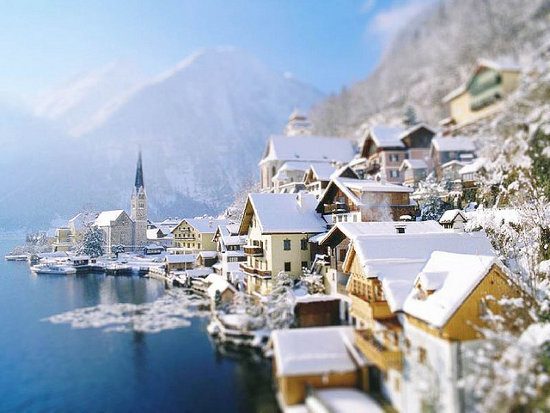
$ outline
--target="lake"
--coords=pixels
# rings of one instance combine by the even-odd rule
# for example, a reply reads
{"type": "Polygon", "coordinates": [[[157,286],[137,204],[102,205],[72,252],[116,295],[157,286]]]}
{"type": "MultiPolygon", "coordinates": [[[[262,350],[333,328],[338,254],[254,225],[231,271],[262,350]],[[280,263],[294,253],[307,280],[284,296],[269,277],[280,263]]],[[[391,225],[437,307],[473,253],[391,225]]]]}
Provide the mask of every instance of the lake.
{"type": "Polygon", "coordinates": [[[152,311],[170,311],[170,307],[161,302],[170,298],[160,281],[136,277],[108,277],[97,274],[69,276],[37,276],[32,274],[26,262],[4,262],[3,255],[21,241],[2,237],[0,243],[0,411],[142,412],[146,411],[179,412],[278,412],[272,390],[270,361],[241,351],[226,351],[215,346],[206,333],[207,317],[188,316],[187,327],[167,329],[152,316],[152,311]],[[134,313],[148,312],[149,316],[141,324],[162,330],[157,333],[135,331],[132,322],[116,332],[99,326],[102,317],[111,316],[121,309],[118,303],[136,304],[134,313]],[[94,311],[96,319],[84,319],[84,323],[98,328],[73,328],[70,324],[49,322],[50,317],[69,312],[68,318],[81,325],[85,315],[71,311],[100,305],[94,311]],[[147,307],[160,302],[162,306],[147,307]]]}

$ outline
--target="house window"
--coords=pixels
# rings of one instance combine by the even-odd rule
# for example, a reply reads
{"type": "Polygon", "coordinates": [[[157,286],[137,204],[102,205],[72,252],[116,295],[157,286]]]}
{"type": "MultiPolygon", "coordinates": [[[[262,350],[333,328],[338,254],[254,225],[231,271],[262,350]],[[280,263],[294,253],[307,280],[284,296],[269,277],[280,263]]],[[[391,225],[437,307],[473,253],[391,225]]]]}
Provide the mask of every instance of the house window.
{"type": "Polygon", "coordinates": [[[308,240],[306,239],[302,239],[301,242],[301,250],[307,250],[308,248],[308,240]]]}
{"type": "Polygon", "coordinates": [[[304,268],[306,268],[307,270],[308,266],[308,262],[306,261],[302,261],[301,263],[301,267],[304,268]]]}
{"type": "Polygon", "coordinates": [[[426,362],[426,351],[423,347],[419,347],[418,350],[418,362],[422,364],[425,364],[426,362]]]}
{"type": "Polygon", "coordinates": [[[389,154],[389,161],[391,162],[395,162],[399,161],[399,155],[397,154],[389,154]]]}
{"type": "Polygon", "coordinates": [[[399,171],[397,170],[390,170],[389,173],[390,177],[393,178],[398,178],[399,176],[399,171]]]}
{"type": "Polygon", "coordinates": [[[284,271],[286,272],[290,272],[291,270],[291,262],[285,262],[284,265],[284,271]]]}
{"type": "Polygon", "coordinates": [[[291,240],[289,239],[285,239],[283,242],[283,249],[286,251],[291,250],[291,240]]]}

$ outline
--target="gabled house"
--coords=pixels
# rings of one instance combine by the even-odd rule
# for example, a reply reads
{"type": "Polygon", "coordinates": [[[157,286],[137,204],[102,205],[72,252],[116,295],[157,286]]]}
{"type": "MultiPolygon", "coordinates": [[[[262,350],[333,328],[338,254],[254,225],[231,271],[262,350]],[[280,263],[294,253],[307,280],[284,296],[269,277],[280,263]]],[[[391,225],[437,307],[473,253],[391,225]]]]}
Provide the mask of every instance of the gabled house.
{"type": "Polygon", "coordinates": [[[261,188],[264,191],[271,191],[275,185],[273,178],[276,177],[276,182],[281,180],[282,176],[277,176],[278,171],[286,162],[291,163],[288,168],[297,171],[301,169],[297,166],[302,164],[300,179],[312,163],[324,163],[328,164],[337,163],[345,164],[352,160],[356,153],[355,145],[353,141],[349,139],[334,137],[314,136],[304,135],[296,136],[274,135],[269,138],[262,158],[259,163],[261,188]]]}
{"type": "Polygon", "coordinates": [[[505,296],[516,297],[521,293],[509,279],[505,268],[496,258],[488,239],[484,233],[463,233],[446,232],[423,234],[364,235],[357,237],[351,246],[344,262],[344,270],[351,273],[347,288],[352,300],[351,311],[356,327],[355,344],[371,363],[368,376],[376,379],[369,382],[372,391],[379,392],[399,411],[421,411],[427,408],[436,408],[440,411],[459,412],[465,410],[464,399],[456,383],[461,379],[464,350],[469,344],[474,345],[480,337],[476,329],[481,324],[486,305],[484,298],[490,295],[498,299],[505,296]],[[437,405],[426,405],[434,401],[423,399],[423,394],[417,390],[415,381],[420,373],[433,375],[433,381],[438,390],[437,405]]]}
{"type": "Polygon", "coordinates": [[[219,225],[214,235],[213,240],[216,244],[216,249],[218,256],[218,262],[213,267],[217,273],[225,277],[227,281],[234,283],[238,282],[238,276],[242,273],[239,266],[241,262],[246,261],[246,257],[243,248],[247,241],[246,236],[239,235],[239,223],[231,223],[229,224],[219,225]]]}
{"type": "Polygon", "coordinates": [[[425,180],[428,174],[429,169],[428,165],[425,160],[417,159],[405,159],[402,163],[399,170],[403,181],[404,185],[412,187],[416,187],[419,182],[425,180]]]}
{"type": "Polygon", "coordinates": [[[410,187],[392,184],[384,181],[352,179],[348,178],[336,178],[331,180],[321,196],[316,209],[318,213],[324,215],[326,220],[331,223],[344,222],[388,221],[397,220],[404,215],[414,215],[415,206],[410,199],[410,194],[414,191],[410,187]]]}
{"type": "Polygon", "coordinates": [[[219,225],[224,225],[229,222],[225,219],[217,219],[210,217],[202,217],[198,218],[186,218],[180,221],[178,225],[172,229],[173,239],[173,245],[176,249],[180,249],[186,253],[197,253],[201,251],[216,251],[216,244],[213,240],[214,235],[219,225]]]}
{"type": "Polygon", "coordinates": [[[337,164],[315,163],[310,165],[308,169],[305,172],[303,179],[304,184],[307,191],[317,196],[321,195],[324,190],[327,186],[331,179],[331,178],[336,177],[359,179],[358,175],[353,170],[350,166],[346,165],[339,167],[338,169],[337,164]]]}
{"type": "Polygon", "coordinates": [[[422,122],[407,129],[379,125],[371,127],[366,131],[359,157],[364,162],[354,161],[354,170],[358,171],[363,177],[380,173],[390,182],[395,183],[399,183],[403,182],[403,177],[400,171],[401,164],[407,159],[411,159],[423,161],[429,164],[429,150],[432,138],[436,132],[422,122]]]}
{"type": "Polygon", "coordinates": [[[447,229],[464,230],[466,224],[468,220],[465,213],[458,209],[454,209],[445,211],[439,220],[439,224],[443,227],[447,229]]]}
{"type": "Polygon", "coordinates": [[[504,98],[516,89],[519,82],[520,68],[517,64],[510,61],[496,61],[484,59],[479,59],[476,65],[466,81],[459,87],[451,92],[443,98],[443,103],[447,105],[450,117],[446,122],[457,127],[461,127],[493,114],[499,109],[504,98]]]}
{"type": "Polygon", "coordinates": [[[466,189],[475,187],[480,178],[485,172],[485,166],[488,161],[485,157],[481,157],[476,159],[470,163],[463,166],[458,172],[460,176],[462,183],[462,187],[466,189]]]}
{"type": "Polygon", "coordinates": [[[315,196],[307,193],[291,194],[253,193],[248,196],[239,230],[239,235],[248,237],[248,244],[244,246],[244,252],[247,258],[240,266],[246,277],[248,293],[268,294],[270,290],[272,277],[282,271],[296,278],[303,274],[303,268],[308,267],[311,262],[309,238],[313,235],[326,231],[326,223],[320,215],[315,210],[317,203],[315,196]]]}
{"type": "Polygon", "coordinates": [[[475,157],[475,151],[476,149],[473,140],[466,137],[459,136],[455,137],[441,137],[433,138],[430,150],[430,157],[433,163],[435,174],[438,179],[443,179],[443,165],[447,164],[447,168],[452,165],[447,163],[454,161],[461,163],[460,167],[467,163],[472,161],[475,157]]]}

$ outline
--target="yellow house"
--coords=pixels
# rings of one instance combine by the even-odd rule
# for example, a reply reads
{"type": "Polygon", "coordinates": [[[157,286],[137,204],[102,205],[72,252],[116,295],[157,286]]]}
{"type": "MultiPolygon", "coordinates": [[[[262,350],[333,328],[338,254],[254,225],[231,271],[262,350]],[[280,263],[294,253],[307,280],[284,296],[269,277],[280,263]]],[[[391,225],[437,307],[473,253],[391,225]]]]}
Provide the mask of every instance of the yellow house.
{"type": "Polygon", "coordinates": [[[249,195],[239,229],[239,235],[248,235],[248,244],[243,247],[247,260],[240,265],[246,276],[248,293],[268,294],[270,290],[272,277],[282,271],[294,277],[299,277],[303,272],[303,267],[308,267],[311,262],[311,256],[309,238],[314,235],[326,231],[326,222],[314,211],[317,204],[315,196],[308,193],[291,194],[277,193],[254,193],[249,195]]]}
{"type": "Polygon", "coordinates": [[[508,62],[498,62],[484,59],[480,59],[477,64],[472,73],[466,82],[443,98],[443,103],[447,104],[451,119],[451,123],[460,126],[465,125],[492,114],[499,109],[502,100],[516,88],[519,82],[520,68],[515,64],[508,62]]]}
{"type": "Polygon", "coordinates": [[[278,392],[277,396],[280,406],[284,412],[287,407],[303,404],[307,396],[308,388],[312,388],[316,390],[330,388],[362,388],[368,378],[364,376],[365,366],[365,361],[353,346],[353,328],[349,326],[321,327],[277,330],[272,333],[273,353],[273,373],[278,392]]]}
{"type": "Polygon", "coordinates": [[[462,377],[462,367],[468,349],[474,349],[481,338],[478,327],[483,326],[483,317],[492,305],[485,300],[489,295],[497,299],[504,297],[518,297],[522,293],[509,279],[507,270],[496,258],[485,234],[444,232],[425,234],[397,234],[390,236],[360,236],[355,239],[346,257],[343,270],[351,273],[347,288],[351,298],[351,314],[355,321],[355,345],[370,363],[368,389],[383,395],[397,411],[423,411],[427,402],[417,388],[418,374],[425,380],[428,373],[438,389],[437,411],[456,412],[465,411],[465,396],[460,392],[458,383],[462,377]]]}
{"type": "Polygon", "coordinates": [[[197,253],[201,251],[216,251],[216,243],[213,239],[216,231],[219,225],[227,225],[229,221],[222,219],[216,219],[209,217],[203,217],[199,218],[186,218],[180,221],[180,223],[172,229],[173,239],[173,248],[182,249],[184,253],[197,253]]]}

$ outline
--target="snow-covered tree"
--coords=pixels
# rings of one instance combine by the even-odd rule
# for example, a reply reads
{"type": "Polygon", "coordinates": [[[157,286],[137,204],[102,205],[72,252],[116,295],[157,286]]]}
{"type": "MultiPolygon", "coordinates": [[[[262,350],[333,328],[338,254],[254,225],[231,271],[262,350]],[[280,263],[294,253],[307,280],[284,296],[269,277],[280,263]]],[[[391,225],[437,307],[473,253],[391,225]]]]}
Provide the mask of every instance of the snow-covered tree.
{"type": "Polygon", "coordinates": [[[124,246],[120,244],[117,244],[111,247],[111,252],[115,254],[115,255],[118,260],[119,253],[120,254],[125,252],[125,248],[124,246]]]}
{"type": "Polygon", "coordinates": [[[281,271],[272,280],[273,284],[272,291],[267,297],[265,304],[265,308],[266,324],[269,329],[282,329],[289,328],[294,321],[295,296],[292,290],[293,289],[294,281],[287,273],[281,271]]]}
{"type": "Polygon", "coordinates": [[[104,238],[103,231],[97,227],[92,225],[87,225],[83,235],[82,239],[77,247],[77,253],[82,254],[88,255],[93,258],[99,257],[104,254],[103,248],[104,238]]]}
{"type": "Polygon", "coordinates": [[[417,125],[418,121],[415,109],[411,106],[409,106],[411,105],[407,106],[404,113],[403,120],[404,125],[408,126],[412,126],[417,125]]]}
{"type": "Polygon", "coordinates": [[[325,287],[323,277],[322,275],[312,273],[308,268],[303,268],[303,275],[300,280],[300,282],[307,290],[308,294],[323,294],[325,291],[325,287]]]}
{"type": "Polygon", "coordinates": [[[438,183],[433,175],[429,175],[425,181],[419,182],[419,186],[413,195],[414,199],[416,199],[420,209],[420,216],[421,220],[439,220],[445,211],[452,207],[443,200],[448,196],[448,192],[442,184],[438,183]]]}

